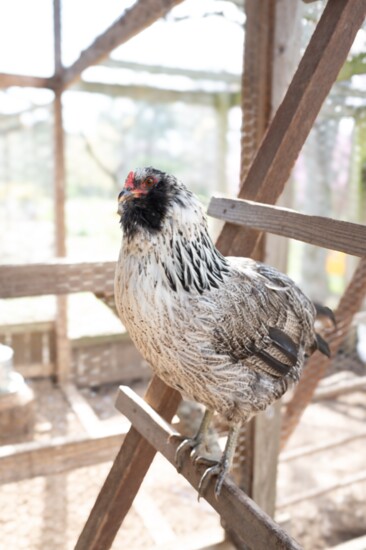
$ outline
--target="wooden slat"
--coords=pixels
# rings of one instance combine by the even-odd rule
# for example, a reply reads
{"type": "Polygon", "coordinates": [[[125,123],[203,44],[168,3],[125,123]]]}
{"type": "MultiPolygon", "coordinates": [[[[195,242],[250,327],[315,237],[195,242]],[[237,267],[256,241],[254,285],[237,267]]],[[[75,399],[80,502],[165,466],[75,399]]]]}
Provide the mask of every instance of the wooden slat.
{"type": "MultiPolygon", "coordinates": [[[[366,0],[330,0],[327,5],[312,37],[282,103],[276,113],[245,179],[238,197],[273,204],[281,193],[296,159],[308,135],[322,104],[346,59],[356,34],[366,15],[366,0]]],[[[239,228],[232,224],[226,224],[218,240],[219,250],[230,248],[230,254],[248,256],[256,243],[258,232],[239,228]]]]}
{"type": "Polygon", "coordinates": [[[90,66],[98,63],[104,58],[108,56],[111,51],[131,38],[152,24],[157,20],[167,14],[175,5],[179,4],[183,0],[139,0],[119,18],[85,50],[81,54],[74,64],[63,71],[63,81],[64,85],[69,85],[79,78],[81,73],[90,66]]]}
{"type": "MultiPolygon", "coordinates": [[[[98,497],[76,545],[75,550],[106,550],[110,547],[124,518],[131,506],[134,498],[157,451],[139,433],[133,426],[128,433],[98,497]]],[[[153,407],[169,422],[175,413],[181,398],[180,394],[167,386],[155,376],[150,384],[145,396],[146,401],[153,407]]]]}
{"type": "MultiPolygon", "coordinates": [[[[268,548],[289,549],[299,548],[296,542],[283,530],[227,477],[223,485],[220,496],[217,500],[214,495],[214,489],[212,483],[207,493],[206,499],[231,529],[241,538],[244,543],[257,550],[268,550],[268,548]]],[[[117,399],[116,408],[125,415],[142,435],[170,462],[175,466],[175,454],[179,441],[169,440],[170,437],[176,433],[169,424],[160,417],[143,399],[137,396],[128,386],[120,387],[117,399]]],[[[186,459],[181,474],[197,489],[201,477],[205,469],[205,465],[195,466],[192,460],[186,459]]]]}
{"type": "Polygon", "coordinates": [[[44,263],[4,265],[0,266],[0,298],[8,298],[54,294],[58,295],[84,291],[113,293],[114,281],[115,262],[78,262],[60,258],[44,263]]]}
{"type": "Polygon", "coordinates": [[[72,410],[88,435],[92,437],[98,436],[103,434],[103,423],[99,418],[92,407],[88,402],[72,383],[61,385],[61,388],[72,410]]]}
{"type": "Polygon", "coordinates": [[[4,88],[13,86],[22,87],[27,87],[46,88],[55,89],[57,86],[57,81],[53,77],[49,78],[33,76],[21,75],[16,74],[0,73],[0,88],[4,88]]]}
{"type": "Polygon", "coordinates": [[[334,399],[343,395],[360,391],[362,392],[366,390],[366,376],[360,376],[330,386],[331,387],[319,387],[315,392],[313,397],[313,401],[317,401],[334,399]]]}
{"type": "Polygon", "coordinates": [[[366,481],[366,470],[343,477],[340,481],[334,482],[324,487],[311,489],[284,499],[277,504],[277,509],[281,509],[289,506],[293,506],[301,502],[322,496],[330,492],[347,487],[350,485],[355,484],[361,483],[366,481]]]}
{"type": "MultiPolygon", "coordinates": [[[[216,92],[189,91],[185,91],[169,89],[160,89],[145,85],[114,84],[93,82],[82,80],[73,86],[73,91],[77,91],[101,94],[107,95],[113,97],[126,97],[133,98],[134,101],[146,101],[150,103],[156,103],[163,104],[181,101],[185,103],[196,105],[213,106],[218,97],[220,97],[220,93],[216,92]]],[[[240,92],[228,93],[230,106],[239,104],[240,92]]]]}
{"type": "Polygon", "coordinates": [[[279,460],[281,462],[287,462],[298,459],[302,459],[303,457],[333,449],[336,447],[344,447],[346,444],[351,443],[357,440],[366,438],[366,430],[358,433],[354,433],[347,436],[327,441],[312,445],[306,445],[292,449],[288,451],[281,453],[279,460]]]}
{"type": "Polygon", "coordinates": [[[148,63],[142,63],[134,62],[111,58],[107,58],[99,64],[105,67],[117,69],[127,69],[136,72],[142,72],[163,75],[182,76],[187,77],[193,80],[210,80],[216,82],[240,85],[240,75],[238,74],[215,70],[192,69],[184,67],[174,67],[163,65],[155,65],[148,63]]]}
{"type": "Polygon", "coordinates": [[[28,363],[24,364],[20,363],[20,364],[15,363],[16,371],[20,373],[24,377],[28,379],[35,378],[48,378],[55,375],[56,367],[54,363],[34,363],[30,364],[28,363]]]}
{"type": "Polygon", "coordinates": [[[123,440],[126,430],[121,429],[118,433],[105,433],[97,437],[56,437],[46,442],[32,442],[15,445],[4,445],[0,447],[0,483],[11,483],[35,477],[55,474],[72,470],[76,468],[88,466],[113,460],[123,440]]]}
{"type": "Polygon", "coordinates": [[[315,216],[304,214],[288,209],[254,202],[246,200],[221,198],[213,197],[210,202],[208,210],[209,215],[232,223],[283,236],[322,247],[339,251],[358,256],[366,256],[366,226],[319,216],[315,216]]]}

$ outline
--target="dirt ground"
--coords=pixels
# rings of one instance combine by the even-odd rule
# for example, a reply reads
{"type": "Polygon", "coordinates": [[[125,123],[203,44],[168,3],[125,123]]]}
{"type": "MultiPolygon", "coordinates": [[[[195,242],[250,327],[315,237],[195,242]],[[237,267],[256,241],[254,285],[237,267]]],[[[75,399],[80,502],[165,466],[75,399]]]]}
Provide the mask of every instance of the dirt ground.
{"type": "MultiPolygon", "coordinates": [[[[280,460],[278,474],[278,509],[276,518],[306,550],[314,550],[330,548],[346,540],[366,534],[366,478],[342,488],[287,506],[285,500],[310,490],[326,487],[365,470],[365,437],[329,450],[291,460],[280,460]]],[[[10,550],[72,550],[110,467],[109,462],[95,466],[75,469],[67,472],[0,485],[0,548],[10,550]]],[[[198,503],[195,491],[188,484],[163,457],[157,456],[129,513],[113,545],[114,550],[178,549],[187,550],[209,546],[219,539],[222,533],[217,513],[202,499],[198,503]]],[[[340,397],[336,400],[313,403],[307,409],[298,428],[290,441],[286,451],[335,439],[365,430],[366,410],[365,393],[359,392],[340,397]]],[[[61,392],[48,381],[40,381],[32,384],[36,396],[37,410],[34,431],[21,439],[44,441],[53,436],[86,434],[61,392]]],[[[120,416],[113,407],[117,387],[103,387],[96,390],[82,390],[82,394],[89,402],[101,420],[119,422],[120,416]]],[[[144,390],[140,385],[136,390],[140,393],[144,390]]],[[[20,443],[18,439],[7,443],[20,443]]]]}

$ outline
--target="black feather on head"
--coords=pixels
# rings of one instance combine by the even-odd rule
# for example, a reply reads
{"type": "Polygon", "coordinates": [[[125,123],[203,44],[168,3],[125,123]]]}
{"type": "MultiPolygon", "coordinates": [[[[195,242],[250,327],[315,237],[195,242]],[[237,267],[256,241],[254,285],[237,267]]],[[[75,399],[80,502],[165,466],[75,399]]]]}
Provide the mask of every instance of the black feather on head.
{"type": "Polygon", "coordinates": [[[170,204],[174,197],[174,186],[172,186],[172,177],[161,171],[151,167],[147,167],[129,173],[126,180],[124,189],[120,193],[118,198],[119,202],[118,212],[121,216],[120,220],[124,233],[128,238],[132,238],[139,230],[144,229],[151,233],[155,233],[161,229],[170,204]]]}

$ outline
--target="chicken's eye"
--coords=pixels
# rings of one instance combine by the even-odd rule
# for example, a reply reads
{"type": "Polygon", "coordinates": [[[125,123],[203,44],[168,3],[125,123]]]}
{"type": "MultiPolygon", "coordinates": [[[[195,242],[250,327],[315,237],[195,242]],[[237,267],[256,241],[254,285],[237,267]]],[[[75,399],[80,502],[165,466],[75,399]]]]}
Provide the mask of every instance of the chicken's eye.
{"type": "Polygon", "coordinates": [[[154,178],[152,177],[147,177],[144,181],[144,183],[148,186],[152,186],[155,182],[154,178]]]}

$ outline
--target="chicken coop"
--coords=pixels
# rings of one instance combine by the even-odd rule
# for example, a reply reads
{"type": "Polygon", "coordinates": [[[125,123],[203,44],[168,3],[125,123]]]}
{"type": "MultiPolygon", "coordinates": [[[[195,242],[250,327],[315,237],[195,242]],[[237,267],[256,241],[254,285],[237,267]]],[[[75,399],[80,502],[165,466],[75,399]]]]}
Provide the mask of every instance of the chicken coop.
{"type": "MultiPolygon", "coordinates": [[[[366,404],[366,0],[106,0],[102,3],[66,0],[15,0],[0,7],[0,41],[6,56],[0,60],[0,507],[1,544],[7,549],[103,550],[110,548],[177,550],[253,548],[365,550],[366,546],[366,404]],[[128,172],[138,166],[154,166],[177,176],[201,199],[209,216],[209,229],[221,254],[250,257],[288,273],[314,302],[334,312],[335,322],[321,318],[318,328],[331,349],[330,359],[316,352],[308,359],[297,387],[241,428],[231,474],[217,499],[210,484],[204,499],[196,500],[202,467],[187,459],[179,476],[175,464],[174,433],[195,434],[204,410],[199,404],[187,401],[153,375],[118,318],[114,300],[114,277],[121,237],[116,200],[128,172]]],[[[217,415],[209,438],[215,451],[224,445],[229,426],[217,415]]]]}

